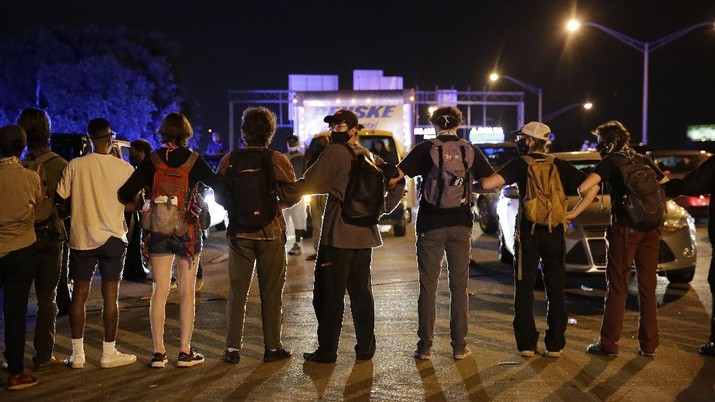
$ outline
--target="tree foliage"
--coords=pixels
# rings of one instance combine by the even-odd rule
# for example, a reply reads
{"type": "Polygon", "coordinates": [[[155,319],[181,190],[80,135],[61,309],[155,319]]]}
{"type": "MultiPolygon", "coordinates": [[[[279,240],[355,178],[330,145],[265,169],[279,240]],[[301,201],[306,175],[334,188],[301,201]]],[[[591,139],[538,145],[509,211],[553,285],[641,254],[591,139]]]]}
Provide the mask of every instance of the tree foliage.
{"type": "Polygon", "coordinates": [[[118,135],[127,139],[146,138],[155,144],[159,142],[155,132],[163,116],[170,112],[181,110],[187,103],[182,95],[187,92],[178,85],[171,61],[178,52],[176,46],[166,42],[161,33],[131,30],[122,27],[113,29],[90,27],[81,29],[56,28],[52,29],[33,29],[11,42],[0,44],[0,84],[0,123],[7,124],[25,107],[34,106],[47,109],[53,121],[53,132],[84,132],[89,118],[106,117],[118,135]]]}

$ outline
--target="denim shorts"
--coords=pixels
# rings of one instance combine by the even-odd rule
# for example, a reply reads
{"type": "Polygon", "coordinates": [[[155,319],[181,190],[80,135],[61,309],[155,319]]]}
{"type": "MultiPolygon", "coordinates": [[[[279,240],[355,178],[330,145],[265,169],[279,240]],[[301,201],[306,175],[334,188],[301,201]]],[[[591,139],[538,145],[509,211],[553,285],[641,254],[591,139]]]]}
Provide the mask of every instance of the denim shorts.
{"type": "Polygon", "coordinates": [[[110,237],[103,245],[95,249],[89,250],[81,250],[71,249],[69,260],[69,278],[78,281],[91,281],[97,266],[98,266],[103,282],[112,282],[121,280],[127,246],[121,239],[114,237],[110,237]]]}
{"type": "MultiPolygon", "coordinates": [[[[188,238],[188,233],[185,237],[180,237],[175,235],[171,236],[164,236],[150,233],[145,241],[150,255],[177,255],[186,256],[188,252],[187,242],[188,238]]],[[[201,231],[196,231],[197,235],[194,244],[194,256],[202,251],[202,238],[201,231]]]]}

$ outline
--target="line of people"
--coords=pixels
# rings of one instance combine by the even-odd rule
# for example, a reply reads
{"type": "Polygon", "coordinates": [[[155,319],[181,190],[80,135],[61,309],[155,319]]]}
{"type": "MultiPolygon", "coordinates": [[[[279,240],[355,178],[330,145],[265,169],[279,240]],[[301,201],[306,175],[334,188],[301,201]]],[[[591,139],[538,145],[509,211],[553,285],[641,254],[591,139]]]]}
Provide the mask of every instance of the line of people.
{"type": "MultiPolygon", "coordinates": [[[[517,145],[523,157],[515,159],[495,173],[479,149],[456,135],[463,118],[457,107],[439,107],[429,118],[439,135],[418,145],[395,167],[360,146],[358,116],[342,109],[326,117],[332,142],[298,180],[289,156],[268,149],[276,129],[276,115],[266,108],[254,107],[244,110],[240,132],[247,148],[223,156],[216,173],[186,144],[193,133],[189,120],[181,113],[169,113],[158,128],[163,147],[150,152],[136,167],[109,154],[113,133],[106,119],[92,119],[87,128],[94,152],[68,162],[56,158],[46,164],[46,183],[41,183],[40,174],[23,167],[19,159],[27,144],[31,160],[49,151],[49,117],[40,109],[27,109],[15,125],[0,128],[0,188],[10,199],[0,207],[0,272],[5,288],[5,335],[9,376],[8,389],[20,389],[37,384],[37,379],[24,371],[25,313],[33,279],[38,293],[38,312],[33,363],[36,371],[62,364],[53,354],[56,292],[64,234],[61,216],[71,215],[69,274],[74,283],[70,317],[73,354],[63,363],[77,370],[85,365],[84,341],[85,307],[96,266],[102,277],[104,340],[100,366],[107,369],[134,363],[137,356],[117,351],[118,295],[127,246],[127,225],[123,214],[142,210],[143,246],[151,261],[153,287],[149,312],[154,349],[148,366],[163,369],[169,360],[164,342],[166,304],[174,261],[178,278],[181,340],[176,366],[188,367],[205,362],[204,356],[191,345],[194,324],[196,276],[202,241],[196,186],[199,181],[213,187],[218,201],[229,209],[229,291],[224,362],[240,362],[248,291],[255,270],[259,284],[266,363],[289,358],[293,354],[281,344],[282,296],[286,273],[286,223],[282,212],[309,194],[327,194],[322,210],[314,209],[314,218],[320,215],[313,302],[318,325],[316,350],[302,354],[305,360],[321,363],[335,363],[341,333],[345,292],[349,293],[356,336],[355,357],[360,360],[372,359],[376,349],[371,271],[372,249],[383,244],[376,224],[363,225],[348,223],[342,212],[356,154],[381,168],[386,180],[385,213],[393,209],[404,195],[404,177],[423,177],[416,227],[419,282],[417,346],[412,356],[421,360],[431,359],[434,340],[436,291],[444,255],[447,259],[450,294],[450,334],[453,359],[463,359],[472,353],[465,340],[468,330],[468,272],[473,220],[471,183],[476,179],[485,190],[516,182],[522,206],[530,203],[536,165],[555,166],[557,185],[578,190],[582,200],[570,211],[549,210],[547,223],[532,218],[530,207],[522,207],[517,222],[514,271],[515,295],[514,333],[518,352],[525,358],[540,353],[533,311],[533,287],[541,260],[548,304],[544,357],[558,358],[563,353],[567,318],[564,297],[564,226],[590,205],[603,181],[612,188],[612,222],[608,230],[607,292],[599,341],[587,347],[589,353],[617,356],[630,271],[634,261],[639,280],[640,320],[639,330],[640,354],[654,357],[658,343],[655,283],[659,229],[636,230],[621,202],[626,191],[620,169],[624,157],[649,166],[662,184],[669,180],[653,164],[627,147],[631,134],[615,120],[595,129],[603,159],[588,176],[565,161],[547,155],[549,126],[531,121],[517,132],[517,145]],[[51,197],[57,206],[50,220],[35,222],[36,207],[51,197]],[[235,183],[246,183],[241,175],[259,172],[255,195],[235,183]],[[164,210],[182,213],[166,233],[164,210]],[[255,196],[259,201],[255,209],[245,212],[255,196]],[[37,248],[50,249],[39,262],[37,248]],[[162,192],[168,183],[175,186],[171,193],[162,192]]],[[[669,195],[701,192],[708,177],[708,162],[686,179],[665,185],[669,195]]],[[[713,338],[700,352],[713,355],[713,338]]]]}

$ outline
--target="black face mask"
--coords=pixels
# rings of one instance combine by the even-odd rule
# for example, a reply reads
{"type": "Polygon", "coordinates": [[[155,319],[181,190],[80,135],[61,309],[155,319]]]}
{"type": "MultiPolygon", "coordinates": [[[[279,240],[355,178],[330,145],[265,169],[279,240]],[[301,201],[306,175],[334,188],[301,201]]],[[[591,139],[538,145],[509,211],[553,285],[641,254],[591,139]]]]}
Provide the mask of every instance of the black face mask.
{"type": "Polygon", "coordinates": [[[349,131],[345,131],[343,132],[332,132],[330,133],[331,137],[333,143],[341,143],[349,141],[350,137],[349,131]]]}
{"type": "Polygon", "coordinates": [[[601,156],[602,158],[609,154],[610,153],[614,151],[615,145],[616,144],[604,141],[602,141],[597,144],[596,149],[601,156]]]}
{"type": "Polygon", "coordinates": [[[526,142],[528,140],[525,138],[520,138],[516,143],[517,153],[518,151],[519,155],[524,155],[528,154],[529,150],[529,147],[526,142]]]}

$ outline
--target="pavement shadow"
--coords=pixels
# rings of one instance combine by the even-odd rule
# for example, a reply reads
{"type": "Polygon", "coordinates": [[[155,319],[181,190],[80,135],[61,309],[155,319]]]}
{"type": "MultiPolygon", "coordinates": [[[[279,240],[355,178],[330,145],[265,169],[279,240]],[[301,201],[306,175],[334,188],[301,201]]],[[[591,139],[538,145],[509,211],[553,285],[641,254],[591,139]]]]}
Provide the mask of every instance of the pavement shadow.
{"type": "Polygon", "coordinates": [[[329,383],[335,368],[335,364],[328,364],[305,361],[303,364],[303,373],[307,375],[310,378],[314,385],[317,393],[318,399],[323,399],[324,393],[329,383]]]}
{"type": "MultiPolygon", "coordinates": [[[[243,400],[252,395],[254,390],[266,381],[270,379],[276,374],[281,371],[282,368],[288,364],[289,360],[285,359],[276,362],[260,364],[247,376],[243,380],[224,400],[228,401],[243,400]]],[[[221,370],[213,370],[207,376],[220,381],[220,377],[226,374],[227,369],[221,370]]],[[[196,386],[198,386],[206,380],[207,375],[203,375],[197,382],[196,386]]],[[[234,365],[221,365],[229,368],[234,365]]]]}
{"type": "Polygon", "coordinates": [[[469,401],[485,401],[490,399],[483,384],[474,355],[472,355],[461,361],[457,361],[455,364],[463,380],[469,401]]]}
{"type": "MultiPolygon", "coordinates": [[[[596,396],[599,400],[607,400],[617,392],[621,387],[625,385],[642,370],[653,361],[653,358],[639,356],[635,356],[620,369],[609,377],[603,380],[597,384],[591,389],[591,393],[596,396]]],[[[583,368],[587,369],[589,365],[583,368]]]]}
{"type": "Polygon", "coordinates": [[[415,364],[419,374],[424,391],[424,401],[437,402],[448,401],[442,389],[431,361],[429,360],[423,360],[415,359],[415,364]]]}
{"type": "Polygon", "coordinates": [[[702,366],[694,378],[690,386],[679,393],[675,399],[678,400],[715,400],[715,383],[713,379],[715,378],[715,357],[705,356],[701,356],[702,360],[702,366]]]}
{"type": "Polygon", "coordinates": [[[374,379],[374,368],[372,360],[362,361],[357,361],[357,359],[347,380],[343,394],[344,400],[370,400],[371,393],[374,379]]]}

